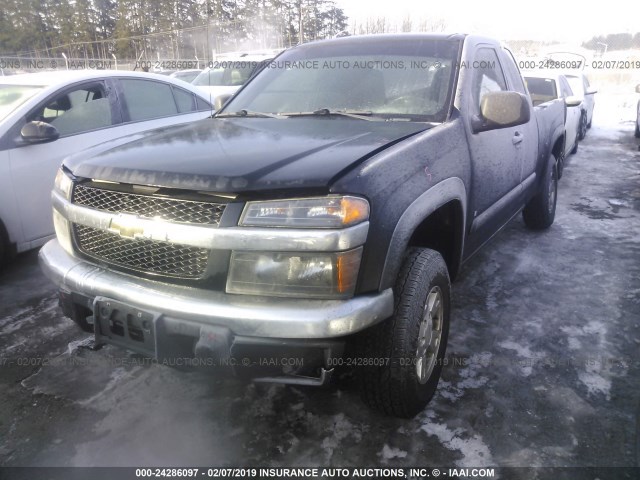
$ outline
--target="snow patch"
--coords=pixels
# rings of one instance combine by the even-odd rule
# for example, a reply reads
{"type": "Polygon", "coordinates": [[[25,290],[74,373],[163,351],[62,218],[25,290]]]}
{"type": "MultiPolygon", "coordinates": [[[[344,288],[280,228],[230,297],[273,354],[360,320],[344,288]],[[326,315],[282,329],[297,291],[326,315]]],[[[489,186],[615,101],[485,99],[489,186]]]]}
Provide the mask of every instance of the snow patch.
{"type": "Polygon", "coordinates": [[[346,417],[344,413],[339,413],[332,417],[333,420],[328,427],[331,431],[331,435],[324,438],[322,442],[321,447],[325,452],[327,462],[329,462],[333,455],[334,451],[340,447],[342,441],[350,437],[358,444],[362,439],[362,434],[361,430],[352,424],[346,417]]]}
{"type": "Polygon", "coordinates": [[[534,358],[534,354],[529,348],[528,346],[524,346],[508,339],[507,341],[502,341],[497,345],[508,350],[512,350],[516,352],[519,357],[531,359],[534,358]]]}
{"type": "Polygon", "coordinates": [[[434,436],[442,443],[444,447],[452,451],[458,451],[462,454],[463,458],[455,462],[458,467],[471,467],[480,465],[485,466],[494,464],[489,448],[484,442],[481,434],[474,434],[463,439],[464,429],[458,428],[452,430],[443,424],[439,424],[428,421],[422,425],[421,429],[429,435],[434,436]]]}
{"type": "Polygon", "coordinates": [[[568,348],[571,350],[579,350],[583,347],[581,343],[577,338],[573,337],[569,337],[568,340],[568,348]]]}
{"type": "Polygon", "coordinates": [[[467,366],[459,371],[460,380],[455,383],[441,380],[439,383],[438,394],[452,402],[456,401],[463,396],[466,389],[473,388],[479,388],[485,385],[489,380],[489,378],[480,374],[480,372],[491,364],[492,354],[488,352],[480,352],[482,353],[472,355],[468,360],[467,366]]]}
{"type": "Polygon", "coordinates": [[[586,371],[580,372],[578,374],[579,380],[587,387],[588,393],[592,395],[601,394],[605,395],[606,399],[610,401],[610,394],[612,383],[610,379],[604,377],[595,371],[596,366],[587,365],[586,371]]]}
{"type": "Polygon", "coordinates": [[[536,352],[532,352],[528,346],[525,346],[511,340],[500,342],[500,343],[497,345],[505,349],[514,351],[519,358],[530,360],[530,362],[515,362],[519,368],[522,376],[529,377],[533,372],[533,362],[542,358],[542,354],[536,352]]]}
{"type": "Polygon", "coordinates": [[[384,444],[382,451],[378,452],[377,456],[381,457],[381,460],[385,463],[395,458],[404,458],[407,456],[407,452],[394,447],[390,447],[386,444],[384,444]]]}
{"type": "Polygon", "coordinates": [[[111,372],[109,380],[106,385],[104,389],[91,397],[87,399],[78,401],[81,406],[89,406],[102,396],[103,396],[105,392],[108,392],[115,388],[118,383],[123,379],[131,374],[123,367],[117,367],[111,372]]]}
{"type": "Polygon", "coordinates": [[[91,336],[84,339],[73,341],[68,344],[67,354],[70,356],[76,353],[79,348],[93,348],[95,341],[94,337],[91,336]]]}

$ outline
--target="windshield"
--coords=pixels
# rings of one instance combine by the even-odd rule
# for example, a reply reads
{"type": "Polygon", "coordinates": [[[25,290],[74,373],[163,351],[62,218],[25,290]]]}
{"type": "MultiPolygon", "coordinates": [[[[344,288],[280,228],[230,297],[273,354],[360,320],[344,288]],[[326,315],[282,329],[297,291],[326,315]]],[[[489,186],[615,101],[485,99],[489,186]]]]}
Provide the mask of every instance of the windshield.
{"type": "Polygon", "coordinates": [[[9,114],[39,91],[45,87],[39,86],[7,85],[0,85],[0,120],[4,120],[9,114]]]}
{"type": "Polygon", "coordinates": [[[377,116],[410,120],[442,122],[446,118],[451,100],[459,45],[458,41],[409,37],[401,39],[369,39],[362,41],[339,41],[305,45],[286,52],[267,64],[264,69],[223,108],[226,113],[245,111],[278,114],[293,114],[303,112],[342,112],[365,113],[377,116]]]}
{"type": "Polygon", "coordinates": [[[210,68],[203,71],[193,80],[192,84],[198,86],[241,86],[247,81],[259,62],[246,60],[248,61],[225,61],[215,62],[215,68],[210,68]]]}

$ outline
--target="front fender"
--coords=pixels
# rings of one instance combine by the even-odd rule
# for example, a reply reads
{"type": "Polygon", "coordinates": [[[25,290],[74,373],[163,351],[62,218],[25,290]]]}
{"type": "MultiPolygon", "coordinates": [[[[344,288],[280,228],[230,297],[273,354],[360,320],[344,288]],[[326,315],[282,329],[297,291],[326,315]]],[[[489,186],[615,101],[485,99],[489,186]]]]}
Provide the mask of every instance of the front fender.
{"type": "Polygon", "coordinates": [[[454,277],[461,263],[464,244],[466,218],[467,196],[465,185],[459,177],[453,177],[444,180],[435,185],[416,199],[403,213],[395,228],[388,248],[380,284],[381,291],[394,285],[411,237],[421,223],[440,207],[452,201],[460,202],[462,217],[457,229],[460,237],[457,242],[455,257],[453,264],[453,271],[450,271],[450,276],[454,277]]]}

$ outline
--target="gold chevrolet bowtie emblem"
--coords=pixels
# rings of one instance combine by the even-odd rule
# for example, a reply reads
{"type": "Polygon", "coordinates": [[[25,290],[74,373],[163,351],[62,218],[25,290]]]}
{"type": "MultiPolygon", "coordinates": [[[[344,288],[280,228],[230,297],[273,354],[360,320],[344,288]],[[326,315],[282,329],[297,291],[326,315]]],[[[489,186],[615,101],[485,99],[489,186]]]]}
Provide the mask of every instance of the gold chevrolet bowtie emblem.
{"type": "Polygon", "coordinates": [[[142,235],[144,232],[144,228],[138,225],[140,218],[134,215],[120,214],[118,216],[112,218],[108,230],[124,238],[134,239],[138,235],[142,235]]]}

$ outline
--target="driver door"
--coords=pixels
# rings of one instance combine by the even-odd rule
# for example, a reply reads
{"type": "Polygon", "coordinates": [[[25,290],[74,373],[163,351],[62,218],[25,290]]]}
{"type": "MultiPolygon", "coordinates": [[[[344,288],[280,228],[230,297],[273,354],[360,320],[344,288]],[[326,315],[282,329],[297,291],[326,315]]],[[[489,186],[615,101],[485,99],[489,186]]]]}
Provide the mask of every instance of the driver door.
{"type": "Polygon", "coordinates": [[[112,125],[120,120],[113,106],[115,99],[104,81],[91,81],[58,91],[29,113],[26,118],[16,124],[12,135],[15,139],[13,147],[9,151],[10,170],[15,192],[18,197],[17,208],[21,219],[24,241],[31,242],[32,248],[54,234],[50,199],[56,172],[65,157],[78,151],[109,139],[108,133],[112,125]],[[55,126],[60,134],[60,138],[52,142],[31,145],[20,138],[20,130],[25,123],[35,120],[47,122],[55,126]]]}

